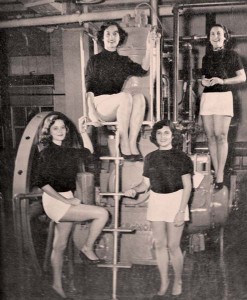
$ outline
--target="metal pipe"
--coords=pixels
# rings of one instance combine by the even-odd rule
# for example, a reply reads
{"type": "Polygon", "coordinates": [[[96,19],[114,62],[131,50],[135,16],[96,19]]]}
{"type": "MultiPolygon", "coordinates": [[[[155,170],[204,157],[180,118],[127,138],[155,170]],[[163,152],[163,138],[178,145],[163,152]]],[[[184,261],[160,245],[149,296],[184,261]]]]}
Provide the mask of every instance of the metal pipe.
{"type": "MultiPolygon", "coordinates": [[[[207,35],[194,35],[190,36],[186,36],[182,37],[180,35],[179,40],[181,42],[189,42],[198,41],[207,40],[207,35]]],[[[233,39],[243,39],[247,38],[247,34],[230,34],[230,38],[233,39]]],[[[169,43],[169,42],[173,42],[173,38],[163,38],[163,41],[169,43]]]]}
{"type": "MultiPolygon", "coordinates": [[[[79,14],[52,16],[34,18],[22,19],[17,19],[5,21],[0,22],[0,28],[28,27],[35,26],[45,26],[62,24],[79,23],[91,21],[99,21],[116,19],[121,19],[127,14],[133,14],[133,9],[124,9],[122,10],[113,10],[104,12],[100,11],[83,14],[79,14]]],[[[197,12],[210,12],[211,9],[214,12],[220,12],[229,11],[229,7],[234,5],[238,5],[238,9],[242,10],[247,8],[247,3],[246,3],[236,1],[227,3],[223,2],[215,3],[189,4],[185,4],[178,6],[182,9],[181,14],[191,10],[193,7],[197,12]]],[[[157,10],[159,16],[172,16],[173,5],[161,5],[157,10]]],[[[147,8],[142,10],[149,16],[151,11],[147,8]]]]}
{"type": "Polygon", "coordinates": [[[152,6],[151,13],[151,22],[152,26],[157,26],[158,24],[157,17],[158,19],[158,5],[157,0],[151,0],[151,8],[152,6]]]}
{"type": "Polygon", "coordinates": [[[174,37],[173,42],[174,51],[173,52],[173,94],[172,92],[173,100],[173,122],[177,122],[178,116],[177,92],[178,80],[178,73],[179,53],[179,10],[178,6],[174,6],[173,13],[174,15],[173,32],[174,37]]]}
{"type": "MultiPolygon", "coordinates": [[[[63,15],[55,16],[51,16],[35,18],[23,19],[18,19],[7,21],[0,22],[0,29],[7,28],[21,27],[42,26],[46,26],[62,24],[79,23],[87,22],[92,21],[115,20],[121,19],[128,14],[133,15],[135,9],[124,9],[122,10],[115,10],[103,12],[101,11],[82,14],[63,15]]],[[[158,9],[158,13],[161,17],[161,15],[172,15],[172,6],[165,6],[158,9]]],[[[143,8],[144,13],[148,16],[150,16],[150,8],[143,8]]]]}

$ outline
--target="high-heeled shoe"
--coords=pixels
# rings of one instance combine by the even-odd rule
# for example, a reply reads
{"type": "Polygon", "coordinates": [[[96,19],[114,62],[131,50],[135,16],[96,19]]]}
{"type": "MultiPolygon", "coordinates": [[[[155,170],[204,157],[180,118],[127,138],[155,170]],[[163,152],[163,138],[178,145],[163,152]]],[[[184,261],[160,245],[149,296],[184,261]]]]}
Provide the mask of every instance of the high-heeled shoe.
{"type": "Polygon", "coordinates": [[[93,260],[91,259],[87,256],[86,255],[86,254],[81,251],[80,250],[79,255],[83,263],[94,265],[101,263],[103,263],[103,261],[98,258],[98,259],[93,260]]]}
{"type": "Polygon", "coordinates": [[[125,158],[124,159],[124,160],[133,161],[133,155],[128,155],[121,153],[121,157],[125,158]]]}
{"type": "Polygon", "coordinates": [[[143,161],[143,156],[140,154],[132,154],[132,157],[133,161],[143,161]]]}
{"type": "Polygon", "coordinates": [[[217,191],[221,190],[223,188],[224,184],[223,182],[215,182],[214,186],[214,190],[217,191]]]}

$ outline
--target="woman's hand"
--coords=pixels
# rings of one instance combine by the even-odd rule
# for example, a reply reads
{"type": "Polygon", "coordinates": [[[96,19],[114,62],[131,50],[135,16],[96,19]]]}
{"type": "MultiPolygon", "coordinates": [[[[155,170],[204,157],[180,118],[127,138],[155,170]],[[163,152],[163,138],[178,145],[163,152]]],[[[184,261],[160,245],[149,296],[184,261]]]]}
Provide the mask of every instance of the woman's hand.
{"type": "Polygon", "coordinates": [[[210,79],[204,78],[203,78],[201,83],[202,83],[203,86],[208,87],[210,86],[210,79]]]}
{"type": "Polygon", "coordinates": [[[209,78],[210,86],[213,86],[217,84],[224,85],[224,80],[218,77],[212,77],[210,80],[209,78]]]}
{"type": "Polygon", "coordinates": [[[72,198],[71,200],[70,198],[69,204],[73,205],[74,206],[80,205],[81,204],[81,200],[77,198],[72,198]]]}
{"type": "Polygon", "coordinates": [[[149,49],[154,48],[155,46],[156,40],[158,36],[158,34],[156,28],[155,28],[150,31],[148,33],[146,41],[146,48],[149,49]]]}
{"type": "Polygon", "coordinates": [[[184,212],[180,211],[176,214],[175,218],[174,223],[176,227],[180,227],[180,226],[184,225],[184,212]]]}
{"type": "Polygon", "coordinates": [[[135,198],[135,197],[137,193],[135,189],[132,188],[124,192],[124,194],[126,197],[135,198]]]}

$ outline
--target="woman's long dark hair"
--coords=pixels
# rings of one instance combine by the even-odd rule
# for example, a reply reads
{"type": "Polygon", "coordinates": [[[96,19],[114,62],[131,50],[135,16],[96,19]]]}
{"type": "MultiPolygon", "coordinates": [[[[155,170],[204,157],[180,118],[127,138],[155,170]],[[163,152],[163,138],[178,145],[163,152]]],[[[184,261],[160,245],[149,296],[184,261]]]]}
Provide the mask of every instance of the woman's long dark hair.
{"type": "Polygon", "coordinates": [[[118,46],[121,46],[124,42],[128,35],[126,31],[116,22],[112,21],[108,21],[103,24],[98,32],[97,37],[99,43],[104,49],[104,41],[103,43],[104,31],[110,26],[116,26],[118,28],[118,32],[120,37],[120,40],[118,46]]]}

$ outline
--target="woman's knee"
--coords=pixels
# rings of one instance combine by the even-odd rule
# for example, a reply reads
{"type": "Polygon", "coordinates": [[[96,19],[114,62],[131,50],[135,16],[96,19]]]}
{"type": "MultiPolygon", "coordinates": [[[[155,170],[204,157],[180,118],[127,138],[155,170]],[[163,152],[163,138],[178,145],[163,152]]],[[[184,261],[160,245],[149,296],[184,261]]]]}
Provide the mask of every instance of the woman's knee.
{"type": "Polygon", "coordinates": [[[67,242],[69,241],[66,240],[55,240],[53,244],[53,249],[56,253],[57,252],[63,253],[65,250],[67,246],[67,242]]]}
{"type": "Polygon", "coordinates": [[[169,253],[173,254],[174,253],[180,248],[179,244],[174,242],[170,243],[168,243],[168,247],[169,253]]]}
{"type": "Polygon", "coordinates": [[[155,239],[155,248],[158,250],[167,248],[167,245],[166,240],[162,239],[155,239]]]}
{"type": "Polygon", "coordinates": [[[119,95],[121,102],[120,100],[120,104],[127,105],[131,105],[132,107],[133,102],[133,98],[131,94],[127,92],[121,92],[119,95]]]}
{"type": "Polygon", "coordinates": [[[98,218],[102,219],[103,220],[107,221],[109,217],[109,212],[105,209],[101,207],[97,207],[98,209],[98,218]]]}
{"type": "Polygon", "coordinates": [[[216,140],[218,144],[223,144],[227,143],[227,134],[223,133],[220,133],[216,135],[216,140]]]}

